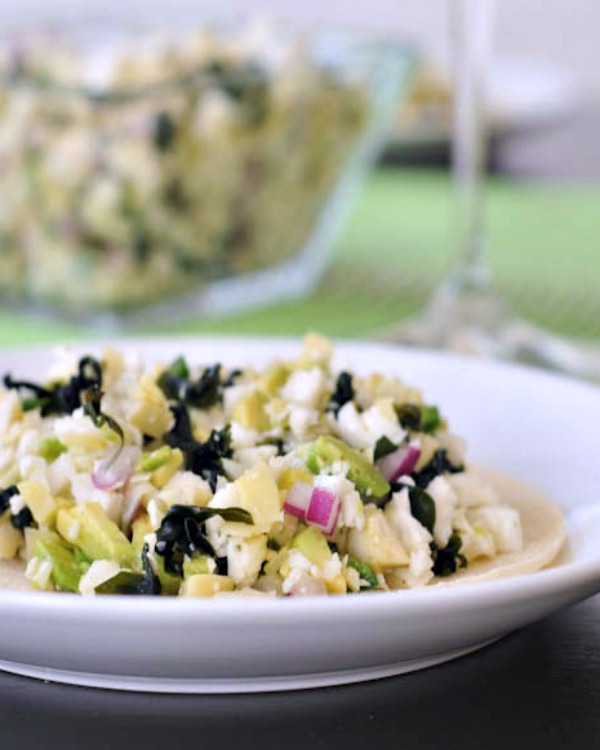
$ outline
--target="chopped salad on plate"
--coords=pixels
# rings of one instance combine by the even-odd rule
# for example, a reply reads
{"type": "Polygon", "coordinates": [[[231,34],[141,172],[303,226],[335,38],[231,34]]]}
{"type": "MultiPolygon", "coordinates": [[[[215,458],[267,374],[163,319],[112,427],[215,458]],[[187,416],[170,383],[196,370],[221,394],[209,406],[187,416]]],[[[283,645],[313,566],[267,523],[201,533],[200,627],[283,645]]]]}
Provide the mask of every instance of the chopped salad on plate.
{"type": "Polygon", "coordinates": [[[331,342],[315,334],[307,336],[295,360],[275,360],[263,368],[191,362],[183,351],[175,360],[145,366],[137,353],[109,348],[96,357],[64,350],[41,382],[20,379],[19,372],[6,372],[0,392],[0,560],[17,560],[24,581],[33,589],[95,595],[107,594],[198,597],[343,595],[421,587],[452,578],[478,564],[521,555],[527,547],[521,513],[466,464],[465,442],[451,431],[441,406],[428,402],[420,390],[387,373],[358,374],[337,360],[331,342]]]}

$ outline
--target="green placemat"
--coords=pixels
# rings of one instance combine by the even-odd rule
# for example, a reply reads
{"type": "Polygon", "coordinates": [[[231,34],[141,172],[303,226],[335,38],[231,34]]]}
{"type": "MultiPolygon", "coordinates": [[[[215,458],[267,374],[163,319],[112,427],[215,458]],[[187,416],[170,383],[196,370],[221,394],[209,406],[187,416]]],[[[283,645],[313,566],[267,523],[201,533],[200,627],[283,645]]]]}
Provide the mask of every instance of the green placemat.
{"type": "MultiPolygon", "coordinates": [[[[452,193],[448,173],[387,168],[376,171],[367,183],[352,218],[334,252],[331,268],[317,290],[309,298],[225,318],[197,319],[167,327],[172,332],[264,334],[301,334],[311,328],[329,335],[349,337],[370,337],[418,310],[453,262],[454,246],[452,238],[452,193]]],[[[500,295],[518,314],[559,333],[600,342],[600,186],[563,187],[520,184],[497,178],[490,180],[488,195],[489,256],[500,295]]],[[[39,318],[25,318],[9,313],[0,314],[0,345],[68,340],[91,334],[84,328],[39,318]]],[[[155,327],[146,332],[162,330],[155,327]]]]}

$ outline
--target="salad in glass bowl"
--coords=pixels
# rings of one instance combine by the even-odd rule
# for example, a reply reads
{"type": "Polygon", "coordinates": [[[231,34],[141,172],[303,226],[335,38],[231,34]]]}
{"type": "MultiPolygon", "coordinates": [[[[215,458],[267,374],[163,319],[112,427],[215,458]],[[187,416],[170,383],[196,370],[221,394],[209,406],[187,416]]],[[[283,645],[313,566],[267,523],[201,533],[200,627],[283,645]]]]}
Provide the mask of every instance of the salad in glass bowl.
{"type": "Polygon", "coordinates": [[[23,35],[4,40],[0,55],[0,188],[4,197],[0,208],[1,290],[6,299],[41,303],[79,315],[107,312],[123,315],[169,302],[179,312],[192,304],[206,313],[249,303],[251,282],[259,283],[261,303],[273,295],[300,294],[316,281],[325,265],[326,251],[348,203],[348,192],[361,178],[393,113],[394,100],[408,63],[407,53],[395,45],[368,41],[341,34],[292,34],[275,27],[253,24],[244,27],[155,33],[109,32],[23,35]]]}

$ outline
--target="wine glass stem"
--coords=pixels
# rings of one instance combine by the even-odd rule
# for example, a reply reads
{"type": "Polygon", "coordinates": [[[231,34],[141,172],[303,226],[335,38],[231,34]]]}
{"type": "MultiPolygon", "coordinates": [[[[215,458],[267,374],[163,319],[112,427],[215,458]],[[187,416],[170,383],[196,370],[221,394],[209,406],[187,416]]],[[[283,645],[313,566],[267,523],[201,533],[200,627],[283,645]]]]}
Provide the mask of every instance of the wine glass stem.
{"type": "Polygon", "coordinates": [[[453,280],[455,294],[474,292],[479,293],[491,292],[492,279],[486,260],[486,247],[484,225],[484,188],[487,154],[486,90],[491,51],[494,0],[450,0],[454,11],[451,15],[455,28],[455,81],[456,99],[454,111],[453,166],[457,204],[456,213],[458,221],[459,265],[453,280]]]}

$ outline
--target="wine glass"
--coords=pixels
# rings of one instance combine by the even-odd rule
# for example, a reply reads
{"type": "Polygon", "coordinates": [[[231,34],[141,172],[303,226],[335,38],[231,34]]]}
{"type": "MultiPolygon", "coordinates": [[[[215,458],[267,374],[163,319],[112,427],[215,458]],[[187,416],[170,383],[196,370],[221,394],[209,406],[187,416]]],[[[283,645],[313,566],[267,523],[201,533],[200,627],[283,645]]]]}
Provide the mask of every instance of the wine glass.
{"type": "Polygon", "coordinates": [[[572,343],[512,316],[497,295],[486,256],[486,237],[484,227],[484,195],[487,149],[486,90],[491,53],[495,5],[494,0],[450,0],[455,60],[455,94],[453,148],[453,174],[456,204],[457,234],[459,259],[455,269],[434,294],[423,314],[398,328],[386,337],[400,343],[425,346],[525,362],[600,381],[600,349],[572,343]]]}

